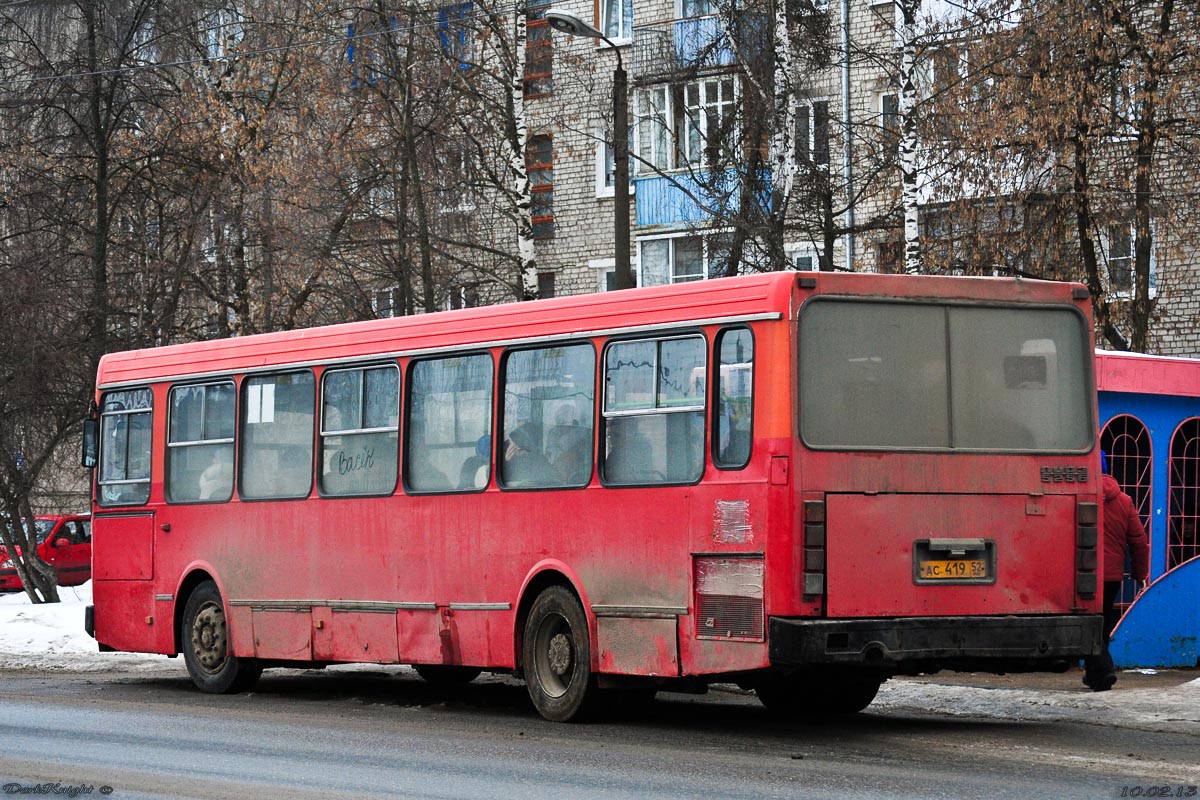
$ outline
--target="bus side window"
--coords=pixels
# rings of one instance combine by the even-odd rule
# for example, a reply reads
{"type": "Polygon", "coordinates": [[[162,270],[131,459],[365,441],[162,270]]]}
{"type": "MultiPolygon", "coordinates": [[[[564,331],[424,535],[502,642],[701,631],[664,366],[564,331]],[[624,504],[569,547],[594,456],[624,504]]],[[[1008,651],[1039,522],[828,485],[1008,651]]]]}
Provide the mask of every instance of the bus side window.
{"type": "Polygon", "coordinates": [[[151,393],[149,389],[133,389],[106,393],[101,403],[101,421],[100,468],[97,476],[99,504],[103,506],[134,505],[144,504],[149,500],[151,467],[151,393]]]}
{"type": "Polygon", "coordinates": [[[169,502],[226,502],[233,496],[233,457],[235,418],[235,389],[232,380],[215,384],[174,387],[170,393],[167,446],[166,495],[169,502]]]}
{"type": "Polygon", "coordinates": [[[395,365],[327,371],[323,377],[321,429],[321,470],[317,480],[322,496],[380,495],[393,493],[396,483],[398,451],[399,371],[395,365]]]}
{"type": "Polygon", "coordinates": [[[606,485],[674,484],[695,482],[702,476],[704,467],[704,417],[706,380],[695,380],[698,369],[701,376],[706,375],[706,342],[702,336],[695,335],[663,339],[619,342],[611,344],[606,352],[604,416],[605,429],[602,474],[606,485]]]}
{"type": "Polygon", "coordinates": [[[595,353],[590,345],[571,345],[510,352],[504,362],[504,387],[503,430],[499,467],[501,482],[508,488],[576,487],[586,485],[592,477],[595,353]]]}
{"type": "Polygon", "coordinates": [[[489,452],[492,415],[492,358],[487,354],[415,361],[410,369],[403,472],[406,488],[412,492],[476,491],[487,485],[486,467],[481,475],[479,451],[489,452]]]}
{"type": "Polygon", "coordinates": [[[754,340],[750,330],[742,328],[724,330],[719,334],[716,345],[718,368],[714,396],[716,404],[713,439],[713,460],[717,467],[727,469],[742,469],[748,462],[751,448],[752,430],[754,340]]]}
{"type": "Polygon", "coordinates": [[[313,373],[306,371],[279,375],[250,377],[244,380],[239,495],[246,499],[301,498],[308,496],[312,482],[313,434],[315,398],[313,373]]]}

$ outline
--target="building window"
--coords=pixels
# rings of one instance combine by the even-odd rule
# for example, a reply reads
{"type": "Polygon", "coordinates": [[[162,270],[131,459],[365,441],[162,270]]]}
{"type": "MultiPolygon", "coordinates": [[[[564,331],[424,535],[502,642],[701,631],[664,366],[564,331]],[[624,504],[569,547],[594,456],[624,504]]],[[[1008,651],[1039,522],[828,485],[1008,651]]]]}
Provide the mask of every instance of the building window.
{"type": "Polygon", "coordinates": [[[474,48],[469,21],[474,11],[472,1],[442,6],[438,12],[438,34],[443,54],[449,59],[457,63],[460,69],[470,69],[474,64],[474,48]]]}
{"type": "Polygon", "coordinates": [[[660,84],[640,91],[636,94],[635,132],[639,157],[635,166],[637,174],[653,174],[657,170],[667,170],[673,168],[671,109],[668,87],[660,84]]]}
{"type": "Polygon", "coordinates": [[[643,175],[687,165],[718,164],[733,151],[738,121],[738,91],[735,77],[726,75],[694,81],[672,88],[661,84],[637,92],[635,114],[635,138],[638,157],[635,171],[643,175]]]}
{"type": "Polygon", "coordinates": [[[550,94],[553,89],[553,56],[551,30],[543,13],[551,6],[550,0],[528,0],[526,16],[526,58],[524,80],[524,97],[532,97],[550,94]]]}
{"type": "Polygon", "coordinates": [[[1129,292],[1133,285],[1134,245],[1134,235],[1129,225],[1115,225],[1107,227],[1105,252],[1107,259],[1111,288],[1118,292],[1129,292]]]}
{"type": "Polygon", "coordinates": [[[396,295],[397,287],[391,287],[384,289],[376,290],[373,295],[372,302],[373,311],[375,312],[376,318],[389,318],[397,315],[396,300],[396,295]]]}
{"type": "Polygon", "coordinates": [[[785,251],[790,268],[800,271],[816,271],[821,269],[821,249],[814,243],[806,243],[804,244],[785,244],[785,251]]]}
{"type": "Polygon", "coordinates": [[[728,246],[727,237],[720,234],[704,236],[691,234],[678,236],[654,238],[638,238],[640,276],[639,286],[651,286],[696,281],[725,273],[728,259],[728,246]]]}
{"type": "Polygon", "coordinates": [[[877,272],[885,274],[895,274],[901,272],[904,246],[902,241],[897,240],[876,243],[876,262],[877,272]]]}
{"type": "Polygon", "coordinates": [[[711,15],[717,13],[717,6],[715,0],[680,0],[680,18],[688,18],[711,15]]]}
{"type": "Polygon", "coordinates": [[[447,307],[448,310],[453,310],[476,307],[480,305],[479,289],[477,284],[468,284],[464,285],[451,286],[448,294],[447,307]]]}
{"type": "Polygon", "coordinates": [[[797,161],[827,167],[829,163],[830,122],[828,101],[815,101],[797,106],[795,144],[797,161]]]}
{"type": "Polygon", "coordinates": [[[212,10],[202,22],[204,26],[203,33],[205,53],[208,59],[217,60],[225,58],[241,43],[244,35],[243,15],[235,8],[228,7],[212,10]]]}
{"type": "Polygon", "coordinates": [[[555,273],[551,272],[538,272],[538,299],[549,299],[555,297],[555,273]]]}
{"type": "Polygon", "coordinates": [[[551,136],[535,136],[528,140],[526,150],[526,163],[531,190],[531,214],[534,239],[552,238],[555,233],[553,202],[553,141],[551,136]]]}
{"type": "Polygon", "coordinates": [[[894,136],[899,134],[900,128],[899,103],[898,95],[894,93],[883,93],[878,98],[881,129],[894,136]]]}
{"type": "Polygon", "coordinates": [[[633,0],[602,0],[600,4],[600,29],[610,40],[628,40],[632,38],[633,11],[633,0]]]}
{"type": "Polygon", "coordinates": [[[695,165],[705,163],[712,165],[721,163],[722,150],[729,151],[728,145],[734,142],[734,131],[736,124],[736,108],[735,81],[732,76],[724,76],[688,83],[684,88],[684,113],[686,117],[686,137],[684,150],[688,163],[695,165]]]}
{"type": "MultiPolygon", "coordinates": [[[[1133,223],[1123,223],[1104,227],[1101,235],[1100,249],[1106,262],[1111,291],[1127,295],[1133,291],[1136,253],[1136,235],[1133,223]]],[[[1149,279],[1151,295],[1156,291],[1156,261],[1152,248],[1149,268],[1150,272],[1149,279]]]]}
{"type": "MultiPolygon", "coordinates": [[[[614,195],[615,168],[615,155],[611,140],[611,133],[606,131],[604,141],[597,143],[596,152],[596,197],[610,197],[614,195]]],[[[630,180],[628,192],[631,196],[636,188],[632,179],[637,166],[636,161],[632,156],[636,151],[632,127],[630,133],[629,153],[631,157],[629,163],[630,180]]]]}

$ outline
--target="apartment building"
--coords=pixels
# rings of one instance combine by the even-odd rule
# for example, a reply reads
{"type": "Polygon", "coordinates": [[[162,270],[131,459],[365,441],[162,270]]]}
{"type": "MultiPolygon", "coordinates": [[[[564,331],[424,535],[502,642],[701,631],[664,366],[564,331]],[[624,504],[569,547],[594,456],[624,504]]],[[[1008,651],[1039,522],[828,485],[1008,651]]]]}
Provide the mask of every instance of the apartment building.
{"type": "MultiPolygon", "coordinates": [[[[726,273],[739,227],[750,240],[757,236],[741,196],[727,185],[744,179],[751,155],[760,155],[762,205],[769,214],[772,161],[758,116],[779,112],[771,107],[776,36],[766,0],[732,3],[720,0],[562,0],[553,8],[574,13],[603,32],[609,41],[553,33],[548,36],[554,59],[554,90],[529,98],[529,110],[553,160],[554,237],[538,240],[538,263],[557,293],[602,290],[612,285],[613,227],[611,120],[612,72],[619,60],[629,75],[632,264],[639,285],[696,280],[726,273]]],[[[826,54],[794,67],[790,143],[797,170],[783,226],[786,267],[887,271],[903,270],[903,213],[897,151],[900,136],[901,24],[899,6],[891,0],[816,0],[794,4],[814,18],[822,17],[826,54]]],[[[1060,216],[1053,231],[1041,225],[1027,193],[1017,208],[962,183],[949,193],[928,176],[921,176],[920,234],[931,272],[1018,274],[1079,279],[1078,242],[1060,216]],[[1001,244],[982,247],[978,230],[992,231],[1007,224],[1011,230],[1001,244]],[[973,236],[964,232],[963,202],[975,204],[973,236]]],[[[1181,354],[1200,354],[1194,250],[1177,212],[1171,230],[1155,222],[1150,281],[1155,313],[1153,350],[1181,354]]],[[[1093,236],[1100,264],[1100,286],[1119,310],[1132,298],[1136,234],[1131,214],[1116,201],[1097,216],[1093,236]]],[[[927,95],[948,82],[961,82],[975,65],[961,37],[940,44],[928,37],[921,45],[918,89],[927,95]]],[[[735,258],[740,270],[779,269],[781,260],[747,246],[735,258]]],[[[1045,197],[1061,196],[1070,189],[1068,164],[1060,164],[1056,177],[1046,180],[1045,197]]],[[[1129,165],[1116,159],[1095,166],[1120,173],[1129,165]]]]}

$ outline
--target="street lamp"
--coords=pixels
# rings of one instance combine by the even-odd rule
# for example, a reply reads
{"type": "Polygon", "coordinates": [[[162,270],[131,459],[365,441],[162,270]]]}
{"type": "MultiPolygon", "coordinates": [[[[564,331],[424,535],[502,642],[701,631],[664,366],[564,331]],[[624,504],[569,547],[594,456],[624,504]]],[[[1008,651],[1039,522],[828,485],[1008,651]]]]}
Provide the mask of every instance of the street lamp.
{"type": "Polygon", "coordinates": [[[630,262],[630,212],[629,191],[628,114],[628,85],[619,47],[601,32],[573,13],[551,9],[544,13],[545,18],[553,29],[569,35],[600,39],[610,45],[617,57],[617,64],[613,74],[613,118],[614,190],[615,280],[617,289],[633,288],[635,284],[630,262]]]}

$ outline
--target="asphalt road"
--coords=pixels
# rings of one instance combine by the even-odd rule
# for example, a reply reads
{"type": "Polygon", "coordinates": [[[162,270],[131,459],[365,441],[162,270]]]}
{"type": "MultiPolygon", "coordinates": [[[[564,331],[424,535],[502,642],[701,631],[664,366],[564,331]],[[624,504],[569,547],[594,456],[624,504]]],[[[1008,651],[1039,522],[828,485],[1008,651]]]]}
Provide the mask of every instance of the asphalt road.
{"type": "Polygon", "coordinates": [[[1183,796],[1199,781],[1200,730],[1144,730],[1070,721],[1019,722],[900,709],[875,710],[833,721],[773,722],[753,697],[734,691],[712,691],[705,696],[663,695],[649,707],[591,724],[561,725],[536,717],[520,684],[511,679],[492,679],[448,692],[430,686],[408,671],[268,673],[253,693],[233,696],[200,695],[177,671],[149,674],[46,674],[0,671],[0,796],[62,796],[74,788],[82,796],[123,798],[324,798],[357,797],[472,798],[638,798],[1111,798],[1183,796]]]}

